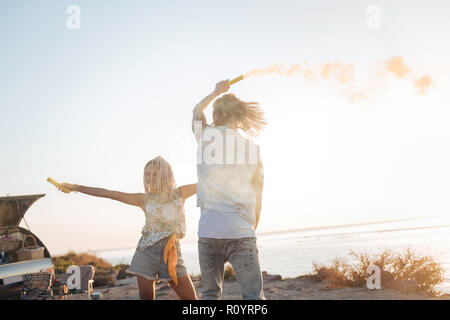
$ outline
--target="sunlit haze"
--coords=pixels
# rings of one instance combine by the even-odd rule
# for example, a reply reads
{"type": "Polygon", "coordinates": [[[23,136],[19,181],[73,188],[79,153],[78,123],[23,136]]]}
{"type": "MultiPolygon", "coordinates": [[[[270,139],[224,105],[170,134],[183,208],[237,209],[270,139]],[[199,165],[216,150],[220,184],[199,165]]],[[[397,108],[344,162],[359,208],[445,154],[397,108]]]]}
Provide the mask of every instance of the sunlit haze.
{"type": "MultiPolygon", "coordinates": [[[[348,83],[324,77],[310,81],[300,72],[281,72],[255,73],[232,86],[230,91],[243,100],[260,102],[269,126],[256,140],[261,147],[265,176],[263,206],[258,233],[323,226],[423,217],[450,217],[450,125],[450,77],[450,25],[448,1],[262,1],[254,2],[232,1],[56,1],[6,1],[0,14],[0,109],[0,171],[0,195],[47,194],[32,206],[26,216],[27,223],[52,252],[63,253],[71,249],[78,250],[135,247],[144,223],[144,214],[140,209],[107,199],[96,198],[81,194],[62,194],[45,180],[50,176],[56,180],[129,192],[143,192],[143,169],[148,160],[160,154],[171,163],[178,185],[196,182],[195,140],[191,131],[192,108],[212,90],[217,81],[232,78],[253,70],[283,64],[285,68],[307,62],[311,67],[336,62],[353,66],[354,78],[348,83]],[[374,80],[372,72],[393,57],[400,57],[410,72],[402,76],[391,71],[374,80]],[[379,30],[368,29],[366,7],[378,3],[382,8],[382,24],[379,30]],[[66,8],[74,2],[81,8],[81,30],[68,30],[66,8]],[[367,95],[349,100],[349,88],[361,88],[367,95]]],[[[195,240],[200,212],[194,196],[186,202],[187,240],[195,240]]]]}

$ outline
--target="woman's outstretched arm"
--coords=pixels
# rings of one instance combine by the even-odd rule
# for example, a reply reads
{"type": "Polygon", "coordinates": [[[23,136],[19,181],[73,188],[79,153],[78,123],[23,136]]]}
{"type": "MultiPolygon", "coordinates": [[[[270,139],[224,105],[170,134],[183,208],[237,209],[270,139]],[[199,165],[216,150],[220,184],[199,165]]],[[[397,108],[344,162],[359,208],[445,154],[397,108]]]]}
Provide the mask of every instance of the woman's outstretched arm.
{"type": "Polygon", "coordinates": [[[197,183],[195,184],[184,185],[179,187],[183,201],[195,194],[196,194],[197,190],[197,183]]]}
{"type": "Polygon", "coordinates": [[[102,188],[91,187],[80,185],[66,183],[62,183],[60,186],[65,189],[72,191],[80,192],[89,195],[99,197],[107,198],[119,201],[124,203],[142,208],[144,210],[145,197],[144,193],[127,193],[116,191],[114,191],[102,188]]]}
{"type": "Polygon", "coordinates": [[[229,80],[224,80],[217,83],[214,91],[207,96],[203,99],[194,107],[193,112],[192,129],[194,132],[194,124],[196,121],[200,121],[204,128],[207,124],[206,119],[204,112],[211,102],[217,97],[223,93],[227,92],[230,87],[229,80]]]}

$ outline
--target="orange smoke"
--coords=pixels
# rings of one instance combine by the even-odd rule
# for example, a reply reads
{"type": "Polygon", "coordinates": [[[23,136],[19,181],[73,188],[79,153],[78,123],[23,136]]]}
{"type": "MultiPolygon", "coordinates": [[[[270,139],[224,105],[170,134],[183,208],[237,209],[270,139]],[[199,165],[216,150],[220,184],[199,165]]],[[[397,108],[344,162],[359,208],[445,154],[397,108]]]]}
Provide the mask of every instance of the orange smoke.
{"type": "Polygon", "coordinates": [[[354,68],[353,64],[347,65],[336,62],[334,63],[328,63],[328,62],[320,66],[321,72],[321,76],[326,79],[335,79],[342,83],[348,83],[355,80],[355,75],[354,68]]]}
{"type": "Polygon", "coordinates": [[[423,75],[419,77],[414,77],[413,72],[406,66],[402,57],[393,57],[386,61],[386,69],[393,74],[398,78],[408,78],[412,80],[415,87],[418,90],[419,94],[424,94],[426,90],[431,86],[431,77],[427,74],[423,75]]]}
{"type": "Polygon", "coordinates": [[[431,83],[431,77],[427,74],[415,80],[414,79],[414,84],[417,89],[418,89],[420,94],[424,94],[426,89],[430,87],[431,83]]]}
{"type": "Polygon", "coordinates": [[[411,71],[410,70],[404,63],[403,58],[401,57],[392,57],[386,61],[386,69],[397,77],[399,78],[403,78],[409,75],[411,71]]]}
{"type": "Polygon", "coordinates": [[[419,76],[415,76],[415,74],[405,63],[402,57],[395,56],[384,61],[380,64],[377,64],[370,72],[367,85],[362,87],[358,86],[356,79],[354,65],[337,62],[328,62],[321,64],[311,66],[306,62],[299,64],[286,66],[283,64],[275,64],[266,68],[254,69],[244,74],[244,78],[252,76],[261,76],[269,74],[278,74],[288,76],[296,75],[301,77],[308,81],[312,81],[321,79],[338,83],[342,90],[343,95],[351,101],[354,102],[366,99],[375,91],[385,86],[387,74],[392,74],[398,79],[404,79],[410,82],[415,87],[419,94],[424,94],[432,83],[432,79],[430,75],[426,74],[419,76]]]}

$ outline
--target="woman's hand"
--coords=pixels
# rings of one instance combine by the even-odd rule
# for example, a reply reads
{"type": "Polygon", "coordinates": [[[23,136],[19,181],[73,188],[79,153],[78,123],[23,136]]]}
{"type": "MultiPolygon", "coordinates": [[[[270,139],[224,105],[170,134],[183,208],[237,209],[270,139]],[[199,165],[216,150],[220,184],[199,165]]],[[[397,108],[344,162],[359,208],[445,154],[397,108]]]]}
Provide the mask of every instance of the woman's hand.
{"type": "Polygon", "coordinates": [[[219,81],[216,85],[214,92],[215,93],[218,95],[222,94],[228,91],[230,87],[229,81],[227,80],[221,80],[223,81],[219,81]]]}
{"type": "Polygon", "coordinates": [[[68,194],[68,193],[72,192],[76,192],[77,190],[77,186],[75,184],[65,183],[60,183],[57,187],[60,191],[68,194]]]}

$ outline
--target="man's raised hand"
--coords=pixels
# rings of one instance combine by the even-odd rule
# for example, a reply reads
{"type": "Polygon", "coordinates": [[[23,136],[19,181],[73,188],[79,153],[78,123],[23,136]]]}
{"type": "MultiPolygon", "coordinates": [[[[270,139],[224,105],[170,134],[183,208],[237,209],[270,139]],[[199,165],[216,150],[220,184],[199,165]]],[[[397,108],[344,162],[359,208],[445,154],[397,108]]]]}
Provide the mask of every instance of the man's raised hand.
{"type": "Polygon", "coordinates": [[[229,81],[227,80],[222,80],[217,83],[214,91],[215,93],[220,94],[224,93],[228,91],[230,87],[229,81]]]}

